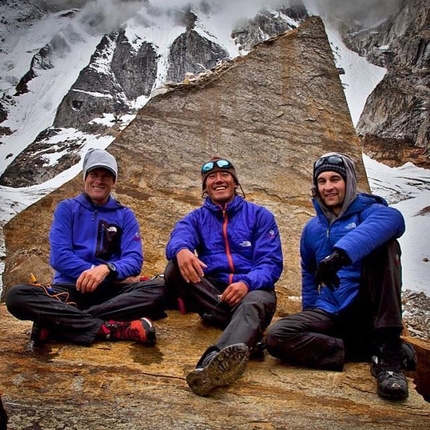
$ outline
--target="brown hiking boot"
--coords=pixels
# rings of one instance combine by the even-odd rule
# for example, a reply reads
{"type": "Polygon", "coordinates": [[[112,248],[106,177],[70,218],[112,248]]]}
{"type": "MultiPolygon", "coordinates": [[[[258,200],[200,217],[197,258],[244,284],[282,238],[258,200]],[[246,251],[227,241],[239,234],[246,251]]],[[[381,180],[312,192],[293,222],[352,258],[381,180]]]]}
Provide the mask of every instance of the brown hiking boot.
{"type": "Polygon", "coordinates": [[[155,330],[151,321],[145,317],[137,320],[126,322],[122,322],[110,320],[110,321],[104,323],[104,329],[109,332],[106,335],[106,339],[118,341],[125,340],[131,340],[149,346],[155,345],[156,339],[155,330]]]}
{"type": "Polygon", "coordinates": [[[199,362],[194,370],[187,375],[186,379],[189,386],[194,393],[201,396],[207,396],[213,388],[229,385],[237,379],[244,373],[249,357],[249,349],[244,343],[238,343],[226,347],[220,350],[209,348],[199,362]]]}

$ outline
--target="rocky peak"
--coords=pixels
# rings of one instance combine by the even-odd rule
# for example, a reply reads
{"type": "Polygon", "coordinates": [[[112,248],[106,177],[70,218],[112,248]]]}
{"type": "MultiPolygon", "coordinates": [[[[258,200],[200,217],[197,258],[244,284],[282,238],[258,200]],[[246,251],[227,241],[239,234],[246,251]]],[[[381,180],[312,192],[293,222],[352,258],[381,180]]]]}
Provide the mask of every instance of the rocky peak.
{"type": "Polygon", "coordinates": [[[357,126],[357,132],[362,136],[364,150],[369,156],[392,166],[397,166],[409,161],[426,168],[430,168],[430,121],[428,113],[430,106],[430,75],[428,71],[430,63],[430,12],[427,0],[406,0],[401,2],[398,12],[378,27],[365,30],[356,28],[345,35],[345,40],[351,48],[375,64],[387,68],[387,74],[368,99],[357,126]]]}
{"type": "Polygon", "coordinates": [[[276,10],[261,10],[254,19],[247,21],[232,32],[232,37],[241,50],[246,52],[253,48],[256,44],[264,41],[271,37],[281,34],[286,31],[296,28],[296,24],[301,22],[308,17],[307,11],[301,1],[293,3],[290,7],[282,7],[276,10]]]}
{"type": "Polygon", "coordinates": [[[222,47],[203,37],[197,32],[189,28],[171,44],[169,55],[169,66],[167,74],[167,81],[180,82],[184,80],[186,73],[198,74],[214,68],[218,62],[229,59],[229,54],[222,47]]]}

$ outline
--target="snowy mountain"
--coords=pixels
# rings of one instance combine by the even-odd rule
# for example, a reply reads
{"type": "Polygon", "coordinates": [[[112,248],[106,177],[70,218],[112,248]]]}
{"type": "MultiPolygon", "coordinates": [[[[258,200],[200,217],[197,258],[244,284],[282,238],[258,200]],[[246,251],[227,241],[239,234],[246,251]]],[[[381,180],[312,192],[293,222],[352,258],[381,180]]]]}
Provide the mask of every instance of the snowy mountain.
{"type": "MultiPolygon", "coordinates": [[[[373,65],[346,47],[333,19],[334,4],[339,15],[342,5],[352,7],[352,2],[333,2],[332,8],[323,10],[311,1],[305,2],[306,10],[298,2],[262,1],[128,1],[6,1],[0,3],[0,15],[4,25],[0,31],[2,42],[0,56],[0,145],[1,175],[18,159],[16,174],[9,175],[14,186],[0,185],[1,226],[23,209],[78,174],[81,168],[81,155],[90,147],[107,147],[147,101],[166,85],[172,85],[186,77],[184,72],[205,73],[216,64],[249,52],[253,45],[281,32],[294,28],[309,14],[322,14],[338,68],[345,72],[341,76],[353,123],[357,124],[368,97],[385,76],[387,69],[373,65]],[[83,111],[81,105],[91,105],[91,109],[83,111]]],[[[407,219],[407,232],[402,239],[405,283],[410,290],[430,292],[430,251],[423,234],[426,229],[430,189],[430,171],[409,164],[396,168],[389,168],[365,156],[364,160],[372,190],[400,209],[407,219]]],[[[383,20],[388,11],[379,11],[373,18],[383,20]]]]}

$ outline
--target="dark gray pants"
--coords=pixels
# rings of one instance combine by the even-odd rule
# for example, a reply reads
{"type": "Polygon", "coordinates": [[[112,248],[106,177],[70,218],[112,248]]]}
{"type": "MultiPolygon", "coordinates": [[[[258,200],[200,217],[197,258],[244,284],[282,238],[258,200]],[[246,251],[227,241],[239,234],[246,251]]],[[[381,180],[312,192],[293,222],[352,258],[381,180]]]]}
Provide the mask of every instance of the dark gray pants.
{"type": "Polygon", "coordinates": [[[399,341],[402,329],[400,245],[394,240],[372,253],[363,262],[362,276],[357,298],[349,307],[338,314],[334,315],[319,309],[307,310],[281,319],[268,329],[266,336],[266,345],[269,353],[285,362],[307,367],[331,370],[342,370],[345,361],[364,361],[369,359],[375,343],[394,342],[399,341]]]}
{"type": "Polygon", "coordinates": [[[220,349],[236,343],[244,343],[252,350],[256,343],[262,339],[263,333],[271,321],[276,309],[276,296],[274,290],[255,290],[248,293],[239,304],[233,307],[219,301],[219,296],[228,286],[206,277],[199,283],[187,283],[183,278],[175,261],[170,261],[167,266],[165,272],[166,287],[170,298],[171,307],[176,307],[178,297],[182,300],[187,311],[198,313],[205,322],[223,330],[221,337],[217,340],[216,347],[220,349]]]}
{"type": "Polygon", "coordinates": [[[17,318],[23,320],[30,320],[49,331],[52,338],[78,344],[89,345],[93,343],[100,328],[104,321],[112,320],[121,321],[129,321],[143,317],[156,318],[162,317],[165,295],[164,279],[157,278],[152,280],[134,283],[120,284],[102,284],[93,293],[84,294],[77,291],[75,285],[52,285],[52,294],[44,287],[23,284],[12,287],[7,293],[5,302],[9,312],[17,318]]]}

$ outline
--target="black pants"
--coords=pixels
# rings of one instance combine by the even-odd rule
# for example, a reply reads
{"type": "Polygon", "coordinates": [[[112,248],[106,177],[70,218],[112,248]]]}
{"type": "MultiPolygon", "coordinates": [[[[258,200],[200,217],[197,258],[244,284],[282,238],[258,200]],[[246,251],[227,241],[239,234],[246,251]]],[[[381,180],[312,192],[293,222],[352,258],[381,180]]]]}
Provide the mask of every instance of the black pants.
{"type": "Polygon", "coordinates": [[[314,368],[332,370],[342,370],[345,361],[363,361],[369,359],[375,342],[384,342],[384,336],[399,337],[402,330],[400,245],[394,240],[376,250],[364,260],[361,280],[357,299],[346,309],[337,315],[330,314],[320,309],[310,309],[281,319],[268,329],[266,336],[266,345],[270,354],[288,363],[314,368]]]}
{"type": "Polygon", "coordinates": [[[102,323],[109,320],[124,321],[129,321],[143,317],[156,318],[162,317],[165,295],[164,279],[157,278],[152,280],[134,283],[101,285],[92,293],[84,294],[77,291],[75,285],[52,285],[52,293],[44,287],[29,285],[18,285],[11,288],[7,293],[5,302],[9,312],[17,318],[23,320],[30,320],[49,331],[54,339],[86,345],[93,343],[102,323]]]}
{"type": "Polygon", "coordinates": [[[219,295],[227,288],[226,284],[220,283],[213,279],[203,278],[201,282],[195,283],[187,283],[183,278],[175,261],[169,261],[165,271],[166,286],[173,308],[178,297],[182,299],[187,311],[198,313],[205,322],[224,331],[215,346],[220,349],[236,343],[245,343],[251,350],[262,338],[264,331],[271,321],[276,309],[276,296],[274,290],[255,290],[248,293],[237,306],[231,307],[219,300],[219,295]]]}

